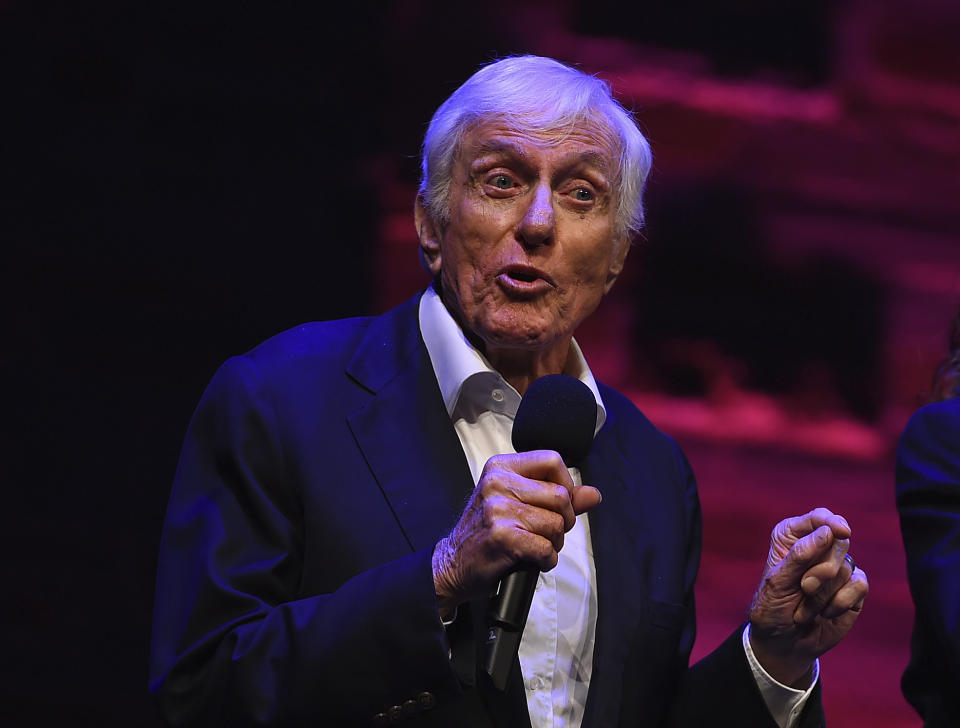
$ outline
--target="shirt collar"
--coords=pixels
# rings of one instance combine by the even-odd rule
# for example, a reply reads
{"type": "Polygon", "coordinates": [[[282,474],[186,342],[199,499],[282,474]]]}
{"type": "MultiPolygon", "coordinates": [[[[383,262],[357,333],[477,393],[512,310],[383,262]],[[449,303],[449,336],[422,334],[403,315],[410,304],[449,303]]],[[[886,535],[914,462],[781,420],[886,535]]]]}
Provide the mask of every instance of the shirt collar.
{"type": "MultiPolygon", "coordinates": [[[[437,379],[448,414],[452,417],[465,383],[478,374],[485,378],[492,373],[502,381],[504,386],[513,389],[493,368],[482,353],[471,344],[432,286],[421,297],[419,308],[419,321],[421,333],[437,379]]],[[[594,377],[577,342],[571,339],[572,356],[570,360],[571,371],[566,372],[581,380],[592,392],[597,404],[597,420],[595,432],[601,430],[606,418],[606,411],[594,377]]]]}

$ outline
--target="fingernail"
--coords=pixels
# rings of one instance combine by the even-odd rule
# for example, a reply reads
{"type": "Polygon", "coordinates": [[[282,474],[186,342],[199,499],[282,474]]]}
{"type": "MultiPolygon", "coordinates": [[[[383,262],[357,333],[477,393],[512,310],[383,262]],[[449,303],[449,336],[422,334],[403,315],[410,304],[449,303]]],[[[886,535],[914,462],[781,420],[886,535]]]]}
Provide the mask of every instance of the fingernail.
{"type": "Polygon", "coordinates": [[[815,537],[815,542],[819,545],[825,545],[828,541],[831,536],[831,530],[827,527],[822,527],[817,530],[815,537]]]}
{"type": "Polygon", "coordinates": [[[600,502],[601,504],[603,499],[602,493],[598,490],[597,490],[599,498],[598,504],[598,506],[600,502]]]}

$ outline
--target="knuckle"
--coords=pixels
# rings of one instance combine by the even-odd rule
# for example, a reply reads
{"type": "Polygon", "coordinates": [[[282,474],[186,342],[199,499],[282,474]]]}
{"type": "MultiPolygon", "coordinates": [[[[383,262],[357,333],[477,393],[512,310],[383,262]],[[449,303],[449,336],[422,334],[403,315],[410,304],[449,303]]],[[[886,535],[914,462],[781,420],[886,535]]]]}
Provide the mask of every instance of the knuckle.
{"type": "Polygon", "coordinates": [[[556,550],[553,545],[553,543],[548,539],[542,538],[537,540],[536,547],[536,555],[538,559],[545,560],[549,560],[552,556],[556,556],[556,550]]]}
{"type": "Polygon", "coordinates": [[[529,554],[525,548],[522,540],[517,540],[510,543],[506,552],[511,562],[516,563],[527,560],[529,558],[529,554]]]}
{"type": "Polygon", "coordinates": [[[549,571],[557,566],[559,559],[557,551],[548,545],[543,550],[540,556],[539,561],[544,571],[549,571]]]}
{"type": "Polygon", "coordinates": [[[796,542],[791,549],[796,559],[802,562],[809,560],[812,547],[812,540],[809,538],[803,538],[796,542]]]}
{"type": "Polygon", "coordinates": [[[483,502],[481,514],[483,523],[488,529],[492,529],[498,525],[501,520],[506,514],[506,505],[501,497],[491,497],[483,502]]]}
{"type": "Polygon", "coordinates": [[[508,526],[501,521],[496,521],[490,525],[488,531],[489,535],[488,540],[490,544],[499,550],[509,551],[512,547],[513,535],[513,529],[508,526]]]}
{"type": "Polygon", "coordinates": [[[498,470],[502,469],[503,465],[506,460],[506,456],[503,454],[495,454],[488,459],[484,469],[498,470]]]}
{"type": "Polygon", "coordinates": [[[554,512],[545,512],[542,516],[539,524],[542,535],[551,540],[555,540],[557,536],[564,534],[564,522],[562,516],[554,512]]]}
{"type": "Polygon", "coordinates": [[[485,498],[502,489],[504,478],[504,472],[497,468],[491,468],[489,462],[483,472],[476,488],[475,493],[475,497],[485,498]]]}
{"type": "Polygon", "coordinates": [[[563,463],[562,459],[559,454],[556,450],[548,449],[543,450],[539,451],[542,455],[544,459],[554,464],[558,463],[562,465],[563,463]]]}
{"type": "Polygon", "coordinates": [[[551,487],[551,497],[553,509],[555,511],[560,512],[567,509],[570,505],[570,494],[564,486],[560,485],[555,485],[551,487]]]}
{"type": "Polygon", "coordinates": [[[490,457],[485,464],[482,470],[480,481],[482,483],[490,482],[497,483],[502,481],[515,471],[511,465],[510,456],[503,454],[498,454],[490,457]]]}

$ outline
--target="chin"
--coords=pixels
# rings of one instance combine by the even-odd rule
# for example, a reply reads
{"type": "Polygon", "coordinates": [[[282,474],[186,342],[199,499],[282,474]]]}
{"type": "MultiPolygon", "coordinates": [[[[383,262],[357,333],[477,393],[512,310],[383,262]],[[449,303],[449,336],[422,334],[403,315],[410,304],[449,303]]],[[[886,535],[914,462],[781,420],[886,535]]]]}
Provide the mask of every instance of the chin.
{"type": "Polygon", "coordinates": [[[502,326],[489,328],[483,337],[488,345],[501,348],[512,348],[530,350],[544,349],[562,337],[555,335],[550,326],[545,325],[539,326],[528,321],[521,326],[502,326]]]}

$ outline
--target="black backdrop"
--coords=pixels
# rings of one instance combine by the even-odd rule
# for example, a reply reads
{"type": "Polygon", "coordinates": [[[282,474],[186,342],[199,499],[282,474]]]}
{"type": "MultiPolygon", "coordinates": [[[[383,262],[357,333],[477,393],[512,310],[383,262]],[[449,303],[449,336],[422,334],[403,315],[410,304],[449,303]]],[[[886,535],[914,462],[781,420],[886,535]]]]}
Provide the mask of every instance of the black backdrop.
{"type": "Polygon", "coordinates": [[[5,558],[2,609],[4,678],[0,682],[0,721],[7,725],[55,725],[87,721],[103,726],[158,724],[147,690],[147,661],[154,573],[163,512],[183,432],[205,384],[221,361],[301,321],[371,312],[369,265],[376,237],[378,160],[395,159],[401,179],[415,180],[417,144],[432,107],[480,62],[509,50],[475,23],[474,42],[438,31],[450,18],[380,11],[380,3],[343,3],[333,15],[322,2],[287,11],[273,5],[176,7],[124,2],[30,4],[0,3],[0,58],[4,98],[2,148],[5,330],[2,363],[6,384],[3,468],[5,558]]]}

